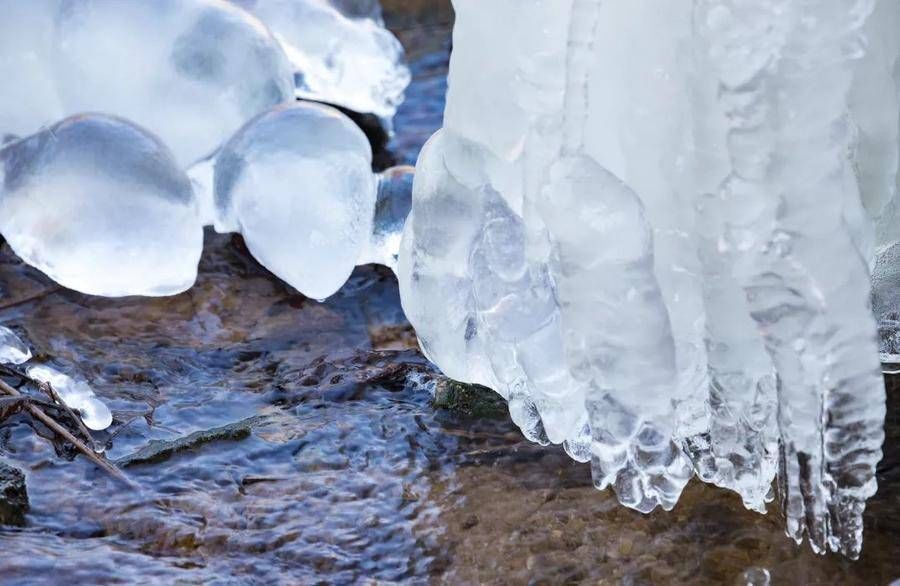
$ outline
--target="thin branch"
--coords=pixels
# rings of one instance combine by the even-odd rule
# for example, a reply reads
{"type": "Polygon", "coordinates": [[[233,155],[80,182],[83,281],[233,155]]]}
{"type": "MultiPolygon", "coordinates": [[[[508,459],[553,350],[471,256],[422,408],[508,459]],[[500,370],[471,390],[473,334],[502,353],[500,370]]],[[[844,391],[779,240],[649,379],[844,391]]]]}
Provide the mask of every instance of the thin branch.
{"type": "MultiPolygon", "coordinates": [[[[137,485],[126,476],[115,466],[92,450],[56,421],[36,406],[30,403],[26,407],[30,414],[73,445],[79,451],[95,464],[111,476],[122,482],[131,488],[136,489],[137,485]]],[[[19,397],[24,395],[0,379],[0,392],[10,396],[19,397]]]]}

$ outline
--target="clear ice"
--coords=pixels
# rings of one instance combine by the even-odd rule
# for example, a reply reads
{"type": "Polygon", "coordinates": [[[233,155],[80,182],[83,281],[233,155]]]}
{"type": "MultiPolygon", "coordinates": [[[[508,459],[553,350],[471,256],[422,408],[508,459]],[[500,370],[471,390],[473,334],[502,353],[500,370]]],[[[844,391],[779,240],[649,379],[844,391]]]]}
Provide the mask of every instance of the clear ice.
{"type": "Polygon", "coordinates": [[[46,365],[36,365],[28,368],[26,372],[28,376],[36,381],[49,384],[67,406],[80,415],[86,427],[97,432],[107,429],[112,423],[112,415],[108,407],[99,399],[95,395],[94,391],[87,382],[75,379],[46,365]]]}
{"type": "Polygon", "coordinates": [[[451,377],[492,387],[508,400],[511,415],[530,440],[562,444],[575,460],[590,461],[596,487],[613,487],[621,503],[640,511],[673,507],[691,475],[739,493],[747,507],[764,512],[776,486],[791,538],[856,558],[861,550],[864,502],[876,491],[875,467],[881,456],[885,399],[870,303],[870,264],[875,264],[876,309],[880,281],[893,296],[897,267],[895,205],[897,166],[897,2],[886,0],[661,0],[613,3],[596,0],[455,0],[456,18],[444,127],[429,141],[419,158],[398,267],[403,306],[428,357],[451,377]]]}
{"type": "Polygon", "coordinates": [[[18,256],[62,285],[81,292],[114,297],[132,295],[164,296],[184,291],[194,283],[204,235],[197,216],[197,205],[188,176],[180,169],[170,151],[157,137],[122,119],[106,115],[90,114],[69,117],[27,138],[9,143],[0,149],[0,232],[18,256]]]}
{"type": "Polygon", "coordinates": [[[403,48],[395,36],[384,27],[378,1],[356,2],[326,0],[231,0],[257,16],[267,25],[282,44],[294,68],[297,97],[335,104],[359,112],[376,114],[389,125],[410,80],[410,72],[404,64],[403,48]]]}
{"type": "Polygon", "coordinates": [[[127,118],[159,135],[172,150],[183,168],[213,153],[227,138],[253,116],[277,104],[293,99],[293,71],[279,43],[259,20],[237,6],[218,0],[156,0],[149,2],[110,0],[65,0],[57,15],[52,44],[52,65],[64,113],[102,112],[127,118]]]}
{"type": "Polygon", "coordinates": [[[372,227],[372,233],[358,261],[359,265],[372,263],[387,266],[396,272],[403,230],[412,205],[412,188],[414,176],[414,168],[407,166],[396,166],[388,169],[378,175],[377,180],[378,185],[372,227]]]}
{"type": "MultiPolygon", "coordinates": [[[[344,115],[316,104],[294,105],[294,68],[281,46],[294,33],[276,36],[255,16],[237,4],[219,0],[163,0],[151,4],[110,0],[41,0],[25,3],[0,0],[3,9],[0,72],[15,83],[0,86],[0,162],[4,166],[0,196],[0,231],[20,257],[69,288],[96,295],[170,295],[184,290],[194,282],[203,224],[241,232],[260,261],[299,290],[321,300],[338,289],[358,262],[382,262],[394,267],[409,200],[412,174],[395,171],[376,178],[371,172],[372,152],[362,132],[344,115]],[[226,218],[216,211],[215,198],[237,202],[226,218]],[[214,195],[217,169],[222,193],[214,195]],[[377,198],[379,218],[373,218],[377,198]]],[[[282,3],[256,2],[241,4],[271,18],[273,26],[300,26],[297,42],[311,42],[300,80],[328,74],[330,80],[312,97],[379,114],[389,120],[409,80],[398,41],[383,27],[377,0],[353,0],[332,5],[321,0],[282,3]]]]}
{"type": "Polygon", "coordinates": [[[27,344],[9,328],[0,325],[0,364],[12,364],[16,365],[24,363],[31,359],[32,354],[27,344]]]}
{"type": "Polygon", "coordinates": [[[371,170],[372,152],[366,136],[351,120],[333,108],[311,103],[298,102],[272,109],[249,122],[225,144],[215,161],[214,178],[215,227],[218,232],[241,232],[254,258],[280,278],[307,296],[322,300],[335,293],[350,276],[370,238],[376,199],[376,178],[371,170]]]}
{"type": "Polygon", "coordinates": [[[54,122],[63,117],[63,110],[56,91],[51,62],[53,23],[59,0],[0,0],[0,90],[0,145],[7,136],[25,136],[31,134],[43,126],[54,122]]]}

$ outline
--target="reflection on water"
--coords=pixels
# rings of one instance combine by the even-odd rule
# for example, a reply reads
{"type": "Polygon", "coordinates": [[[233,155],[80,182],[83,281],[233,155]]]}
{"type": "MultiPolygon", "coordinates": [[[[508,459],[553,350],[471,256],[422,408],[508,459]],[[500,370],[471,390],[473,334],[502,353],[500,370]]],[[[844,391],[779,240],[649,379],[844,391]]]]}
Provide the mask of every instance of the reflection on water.
{"type": "MultiPolygon", "coordinates": [[[[126,469],[143,489],[132,493],[109,481],[81,458],[67,462],[20,417],[0,426],[0,457],[26,470],[32,506],[25,529],[0,529],[0,580],[9,583],[55,583],[59,581],[188,583],[408,581],[505,582],[764,583],[768,571],[773,583],[882,584],[900,576],[900,403],[900,378],[892,378],[886,453],[879,475],[881,488],[868,509],[865,550],[859,562],[814,555],[785,538],[777,512],[762,516],[743,510],[736,496],[693,482],[674,511],[644,516],[619,506],[611,495],[591,489],[589,468],[570,461],[560,450],[528,444],[508,419],[467,419],[432,408],[430,396],[406,376],[429,370],[400,311],[395,281],[389,271],[360,267],[343,291],[323,305],[306,299],[277,281],[251,259],[237,238],[208,234],[199,283],[191,291],[171,299],[96,299],[63,290],[0,312],[0,323],[21,328],[34,345],[40,359],[84,374],[117,415],[106,439],[110,458],[126,458],[148,444],[240,422],[239,433],[214,435],[176,452],[126,469]]],[[[449,41],[448,10],[415,12],[438,2],[396,2],[410,12],[387,14],[410,52],[415,81],[397,119],[393,148],[399,160],[412,163],[423,141],[440,123],[449,41]],[[433,21],[416,26],[420,14],[432,15],[433,21]]],[[[0,253],[0,305],[37,294],[52,285],[16,260],[5,246],[0,253]]]]}

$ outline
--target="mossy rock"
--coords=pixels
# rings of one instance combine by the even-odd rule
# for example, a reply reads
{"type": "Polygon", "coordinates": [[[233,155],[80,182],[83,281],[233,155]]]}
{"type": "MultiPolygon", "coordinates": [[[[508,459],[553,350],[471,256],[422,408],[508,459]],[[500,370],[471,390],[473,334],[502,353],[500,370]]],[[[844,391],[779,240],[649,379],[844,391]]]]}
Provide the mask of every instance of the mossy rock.
{"type": "Polygon", "coordinates": [[[506,402],[501,396],[491,389],[480,385],[463,383],[449,379],[440,379],[436,384],[434,393],[433,406],[438,409],[448,410],[463,417],[497,419],[508,417],[508,410],[506,402]]]}

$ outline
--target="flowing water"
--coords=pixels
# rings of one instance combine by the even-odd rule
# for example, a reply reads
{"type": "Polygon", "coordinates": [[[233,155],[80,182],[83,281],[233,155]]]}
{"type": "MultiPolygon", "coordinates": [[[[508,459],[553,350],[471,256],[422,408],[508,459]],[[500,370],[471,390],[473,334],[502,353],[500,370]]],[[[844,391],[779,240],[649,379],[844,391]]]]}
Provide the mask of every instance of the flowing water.
{"type": "MultiPolygon", "coordinates": [[[[324,304],[309,300],[279,282],[253,261],[238,238],[209,234],[197,286],[170,299],[100,299],[61,290],[0,247],[0,323],[14,328],[30,340],[39,360],[86,377],[115,413],[114,427],[96,437],[139,486],[128,490],[73,453],[57,454],[42,428],[21,415],[0,424],[0,458],[26,472],[31,505],[24,528],[0,528],[0,583],[344,583],[359,582],[546,583],[774,583],[887,584],[900,575],[900,382],[890,379],[886,453],[879,472],[880,489],[867,510],[864,554],[856,563],[832,555],[820,557],[786,539],[777,510],[764,516],[744,510],[735,495],[693,482],[674,511],[642,515],[619,506],[610,494],[592,489],[588,466],[571,462],[561,450],[528,444],[506,416],[478,417],[435,407],[422,379],[432,375],[400,310],[396,282],[388,270],[360,267],[342,291],[324,304]]],[[[391,150],[398,161],[412,163],[426,137],[440,125],[450,40],[450,8],[437,0],[386,2],[388,20],[407,47],[415,79],[397,119],[391,150]]]]}

